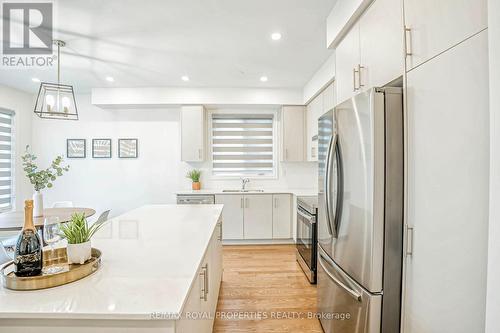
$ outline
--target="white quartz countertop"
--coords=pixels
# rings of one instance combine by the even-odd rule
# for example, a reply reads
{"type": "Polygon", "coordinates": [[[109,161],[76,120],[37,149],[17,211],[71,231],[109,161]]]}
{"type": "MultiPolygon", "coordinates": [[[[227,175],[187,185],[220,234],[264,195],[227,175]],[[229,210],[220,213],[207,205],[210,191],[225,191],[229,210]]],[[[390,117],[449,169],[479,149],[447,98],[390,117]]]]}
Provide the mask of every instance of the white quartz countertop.
{"type": "Polygon", "coordinates": [[[273,189],[257,188],[247,187],[248,190],[264,190],[261,192],[224,192],[224,190],[238,190],[238,188],[212,189],[190,190],[181,190],[176,192],[176,194],[181,195],[198,195],[209,194],[218,195],[222,194],[226,195],[237,194],[273,194],[292,194],[298,196],[314,196],[318,194],[317,189],[296,189],[292,188],[278,189],[273,189]]]}
{"type": "Polygon", "coordinates": [[[111,220],[109,224],[102,228],[92,241],[92,246],[102,250],[102,266],[95,274],[70,284],[49,289],[25,292],[13,291],[0,287],[0,318],[120,319],[151,319],[151,313],[177,314],[181,312],[206,250],[222,211],[223,205],[147,205],[126,213],[111,220]]]}

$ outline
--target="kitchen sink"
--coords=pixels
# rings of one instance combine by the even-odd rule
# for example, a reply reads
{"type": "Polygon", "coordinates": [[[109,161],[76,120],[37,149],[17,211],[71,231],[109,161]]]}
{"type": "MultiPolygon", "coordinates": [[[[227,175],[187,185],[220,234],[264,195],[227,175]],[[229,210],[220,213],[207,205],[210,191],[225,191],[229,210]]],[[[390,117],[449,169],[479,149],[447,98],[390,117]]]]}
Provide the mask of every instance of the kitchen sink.
{"type": "Polygon", "coordinates": [[[264,190],[258,189],[251,189],[247,190],[237,189],[229,189],[221,191],[223,192],[240,193],[246,193],[259,192],[264,192],[264,190]]]}

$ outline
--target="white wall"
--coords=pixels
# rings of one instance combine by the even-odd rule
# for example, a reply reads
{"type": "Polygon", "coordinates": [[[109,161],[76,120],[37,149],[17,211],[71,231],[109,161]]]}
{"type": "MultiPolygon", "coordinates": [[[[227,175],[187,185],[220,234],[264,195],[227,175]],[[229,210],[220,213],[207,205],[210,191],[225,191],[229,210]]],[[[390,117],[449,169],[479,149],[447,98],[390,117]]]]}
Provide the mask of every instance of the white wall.
{"type": "MultiPolygon", "coordinates": [[[[76,205],[92,207],[98,210],[112,209],[112,216],[147,203],[175,203],[175,191],[190,188],[190,181],[184,177],[190,167],[202,168],[204,172],[201,180],[206,188],[225,186],[240,186],[238,181],[223,182],[211,179],[208,174],[209,163],[193,164],[189,165],[180,161],[179,107],[144,109],[102,109],[91,104],[89,95],[77,96],[80,121],[70,121],[35,119],[33,123],[33,150],[39,157],[40,162],[46,164],[58,154],[66,154],[66,138],[87,138],[87,159],[65,159],[71,166],[71,170],[61,178],[55,181],[54,188],[45,191],[45,204],[49,206],[55,201],[72,200],[76,205]],[[139,138],[139,158],[127,160],[117,159],[117,139],[122,137],[139,138]],[[91,158],[91,138],[112,138],[113,158],[100,160],[91,158]]],[[[280,179],[263,181],[251,181],[250,187],[288,187],[311,188],[317,184],[310,184],[309,178],[316,179],[316,169],[312,164],[304,163],[280,167],[280,179]]],[[[249,111],[247,106],[244,111],[249,111]]]]}
{"type": "Polygon", "coordinates": [[[92,89],[92,104],[103,107],[110,108],[161,106],[189,104],[212,105],[298,105],[302,104],[302,89],[258,88],[207,88],[157,87],[143,87],[141,88],[96,88],[92,89]]]}
{"type": "Polygon", "coordinates": [[[500,2],[496,0],[488,0],[488,7],[489,45],[489,60],[490,70],[489,74],[490,104],[490,200],[488,270],[487,306],[486,311],[486,332],[491,333],[495,333],[500,332],[500,243],[500,183],[500,2]]]}
{"type": "Polygon", "coordinates": [[[30,94],[8,87],[0,85],[0,108],[8,109],[15,112],[14,124],[15,124],[14,130],[15,160],[14,182],[15,186],[14,193],[15,197],[14,208],[23,209],[23,201],[32,197],[32,188],[22,170],[21,163],[21,156],[25,150],[26,145],[31,143],[32,122],[34,103],[34,96],[30,94]]]}
{"type": "Polygon", "coordinates": [[[323,64],[319,69],[307,83],[304,87],[303,92],[303,103],[307,105],[311,100],[329,84],[331,83],[335,76],[335,54],[333,53],[323,64]]]}

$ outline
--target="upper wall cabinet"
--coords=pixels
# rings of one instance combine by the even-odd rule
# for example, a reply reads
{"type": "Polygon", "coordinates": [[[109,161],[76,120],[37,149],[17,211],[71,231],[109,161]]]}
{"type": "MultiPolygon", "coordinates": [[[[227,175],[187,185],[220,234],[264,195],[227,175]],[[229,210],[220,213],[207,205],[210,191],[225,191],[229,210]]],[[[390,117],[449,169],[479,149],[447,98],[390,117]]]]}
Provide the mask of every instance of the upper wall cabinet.
{"type": "Polygon", "coordinates": [[[204,161],[205,155],[205,139],[206,135],[205,126],[205,110],[203,106],[183,106],[181,109],[181,160],[187,162],[200,162],[204,161]]]}
{"type": "Polygon", "coordinates": [[[357,88],[356,77],[356,72],[360,63],[359,25],[357,23],[347,34],[337,47],[336,50],[336,76],[337,98],[337,104],[346,100],[353,96],[357,88]]]}
{"type": "Polygon", "coordinates": [[[318,94],[307,106],[307,124],[306,128],[307,152],[307,161],[317,161],[317,140],[313,140],[313,138],[318,132],[318,117],[322,114],[323,102],[322,94],[318,94]]]}
{"type": "Polygon", "coordinates": [[[336,48],[336,69],[337,103],[340,103],[360,92],[376,86],[382,86],[402,76],[404,70],[402,20],[401,4],[399,0],[376,0],[372,4],[336,48]]]}
{"type": "Polygon", "coordinates": [[[304,106],[283,106],[281,112],[281,161],[286,162],[291,162],[304,161],[306,156],[305,151],[305,124],[306,114],[304,106]]]}
{"type": "Polygon", "coordinates": [[[361,69],[359,73],[359,85],[363,88],[367,88],[381,86],[385,85],[403,75],[404,70],[403,39],[402,26],[403,28],[401,1],[397,0],[376,0],[361,18],[359,23],[360,31],[361,69]]]}
{"type": "Polygon", "coordinates": [[[407,71],[430,59],[460,42],[463,41],[487,27],[487,0],[462,0],[458,1],[454,0],[404,0],[405,14],[406,40],[406,50],[407,54],[406,61],[407,71]]]}
{"type": "Polygon", "coordinates": [[[318,148],[317,144],[318,124],[318,119],[325,113],[335,106],[335,102],[334,83],[331,83],[307,105],[307,110],[306,115],[307,121],[306,130],[307,152],[307,161],[311,161],[313,162],[318,160],[318,148]]]}
{"type": "Polygon", "coordinates": [[[317,115],[316,120],[316,135],[317,133],[317,121],[321,115],[322,116],[325,113],[332,109],[335,105],[335,94],[334,83],[332,83],[326,87],[321,94],[322,96],[323,105],[322,112],[317,115]]]}

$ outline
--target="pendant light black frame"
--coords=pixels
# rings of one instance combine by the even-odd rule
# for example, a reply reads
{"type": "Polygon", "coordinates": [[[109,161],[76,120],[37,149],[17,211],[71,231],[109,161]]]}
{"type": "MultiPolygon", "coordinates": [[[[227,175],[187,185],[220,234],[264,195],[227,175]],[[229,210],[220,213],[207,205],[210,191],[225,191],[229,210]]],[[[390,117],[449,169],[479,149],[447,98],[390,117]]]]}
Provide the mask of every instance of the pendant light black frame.
{"type": "Polygon", "coordinates": [[[78,112],[73,86],[60,83],[60,48],[65,46],[67,44],[63,41],[59,40],[54,40],[53,42],[57,47],[57,83],[42,82],[39,89],[35,105],[34,112],[36,114],[41,118],[47,119],[68,120],[79,120],[78,112]],[[44,103],[46,96],[48,92],[61,93],[71,96],[73,101],[74,112],[69,113],[57,111],[57,112],[44,110],[44,103]]]}

